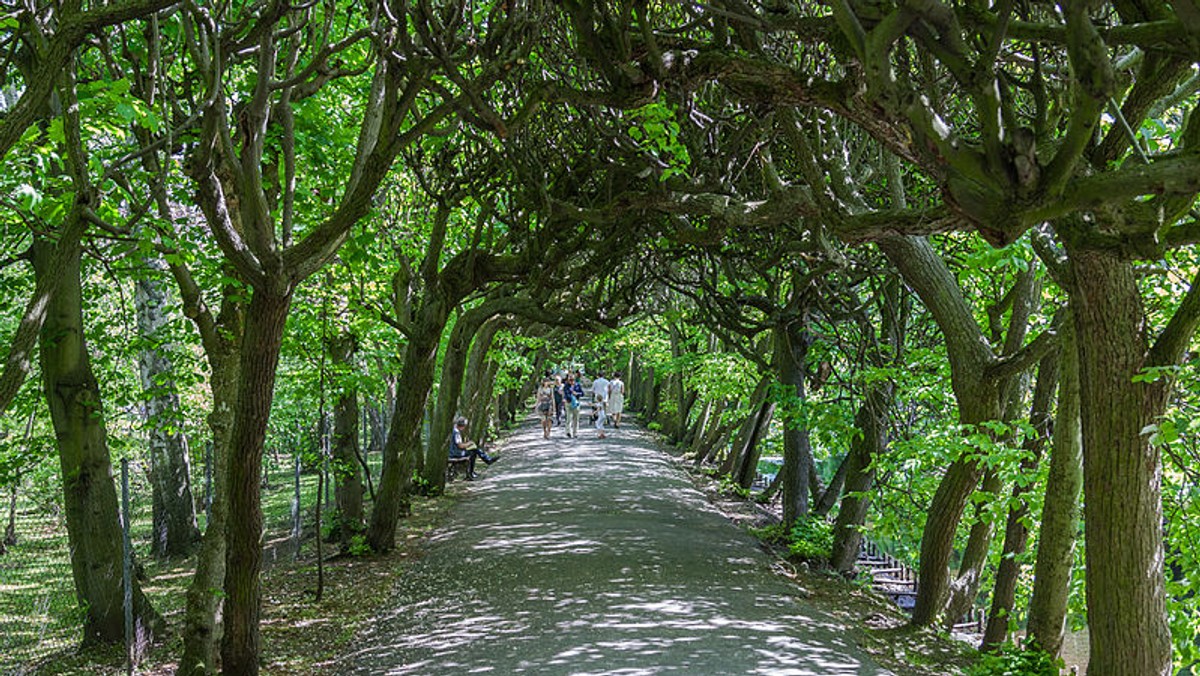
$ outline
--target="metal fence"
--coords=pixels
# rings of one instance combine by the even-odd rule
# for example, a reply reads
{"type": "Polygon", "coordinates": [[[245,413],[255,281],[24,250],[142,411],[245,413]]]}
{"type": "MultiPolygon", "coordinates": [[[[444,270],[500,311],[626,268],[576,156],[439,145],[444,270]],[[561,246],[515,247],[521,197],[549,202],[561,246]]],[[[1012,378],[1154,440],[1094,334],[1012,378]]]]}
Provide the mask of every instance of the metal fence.
{"type": "MultiPolygon", "coordinates": [[[[12,504],[5,498],[1,530],[5,530],[12,510],[14,539],[5,542],[0,559],[0,674],[25,674],[61,670],[61,659],[73,658],[82,640],[83,610],[76,601],[65,518],[56,501],[44,505],[23,497],[30,486],[28,480],[12,494],[18,496],[12,504]]],[[[283,548],[289,560],[299,555],[301,539],[312,535],[317,476],[311,468],[302,472],[298,454],[270,449],[264,455],[262,483],[266,530],[274,536],[285,536],[295,548],[283,548]]],[[[172,576],[190,579],[191,565],[154,562],[150,556],[152,525],[152,494],[144,464],[133,460],[115,468],[118,494],[127,546],[126,576],[139,575],[143,566],[152,578],[170,565],[172,576]]],[[[193,491],[196,501],[198,524],[203,531],[211,498],[211,454],[205,451],[193,468],[193,491]]],[[[183,607],[182,589],[177,582],[173,590],[150,595],[161,612],[167,604],[173,613],[183,607]]],[[[127,671],[134,671],[139,657],[129,645],[127,671]]],[[[11,487],[0,487],[0,493],[8,497],[11,487]]],[[[372,463],[377,477],[379,465],[372,463]]],[[[332,499],[331,488],[325,498],[332,499]]]]}

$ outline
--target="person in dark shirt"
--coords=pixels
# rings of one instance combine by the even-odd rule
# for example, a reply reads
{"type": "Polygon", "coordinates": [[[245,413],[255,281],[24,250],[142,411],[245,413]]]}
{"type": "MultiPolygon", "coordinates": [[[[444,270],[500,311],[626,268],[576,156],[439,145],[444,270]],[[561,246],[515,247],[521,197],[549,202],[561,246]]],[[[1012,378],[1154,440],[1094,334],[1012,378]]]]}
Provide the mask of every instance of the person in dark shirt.
{"type": "Polygon", "coordinates": [[[456,421],[455,426],[450,443],[449,456],[453,458],[469,457],[467,479],[472,480],[478,476],[475,470],[476,458],[481,459],[489,466],[499,459],[498,456],[489,455],[484,449],[479,448],[475,442],[469,441],[466,437],[466,429],[469,421],[464,417],[459,417],[456,421]]]}

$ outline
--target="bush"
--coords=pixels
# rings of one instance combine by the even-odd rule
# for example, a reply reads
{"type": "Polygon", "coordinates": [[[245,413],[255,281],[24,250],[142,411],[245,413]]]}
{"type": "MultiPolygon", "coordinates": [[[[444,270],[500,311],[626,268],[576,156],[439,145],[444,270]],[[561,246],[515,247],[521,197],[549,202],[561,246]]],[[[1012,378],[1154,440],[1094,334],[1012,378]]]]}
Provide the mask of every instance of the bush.
{"type": "Polygon", "coordinates": [[[828,560],[832,553],[833,539],[833,525],[823,518],[810,515],[797,521],[791,532],[788,546],[790,557],[806,561],[821,560],[828,560]]]}
{"type": "Polygon", "coordinates": [[[1063,663],[1061,659],[1054,659],[1046,652],[1035,649],[1022,649],[1006,642],[997,652],[983,654],[978,662],[968,670],[967,676],[1059,676],[1063,663]]]}
{"type": "Polygon", "coordinates": [[[795,524],[790,533],[786,533],[782,524],[774,524],[759,528],[748,529],[752,535],[769,544],[787,546],[789,558],[807,561],[827,560],[831,554],[833,539],[833,525],[819,517],[806,517],[795,524]]]}

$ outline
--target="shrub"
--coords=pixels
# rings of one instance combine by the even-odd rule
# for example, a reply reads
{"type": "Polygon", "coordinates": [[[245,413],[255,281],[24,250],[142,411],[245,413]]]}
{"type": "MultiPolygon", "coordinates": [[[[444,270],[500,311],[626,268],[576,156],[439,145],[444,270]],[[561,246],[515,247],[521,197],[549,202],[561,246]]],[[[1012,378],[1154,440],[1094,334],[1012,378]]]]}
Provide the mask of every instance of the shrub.
{"type": "Polygon", "coordinates": [[[983,654],[978,662],[968,670],[967,676],[1059,676],[1063,663],[1061,659],[1054,659],[1046,652],[1035,649],[1023,649],[1006,642],[997,652],[983,654]]]}
{"type": "Polygon", "coordinates": [[[818,560],[828,560],[832,553],[833,537],[833,525],[823,518],[810,515],[797,521],[792,529],[788,546],[790,557],[807,561],[818,560]]]}

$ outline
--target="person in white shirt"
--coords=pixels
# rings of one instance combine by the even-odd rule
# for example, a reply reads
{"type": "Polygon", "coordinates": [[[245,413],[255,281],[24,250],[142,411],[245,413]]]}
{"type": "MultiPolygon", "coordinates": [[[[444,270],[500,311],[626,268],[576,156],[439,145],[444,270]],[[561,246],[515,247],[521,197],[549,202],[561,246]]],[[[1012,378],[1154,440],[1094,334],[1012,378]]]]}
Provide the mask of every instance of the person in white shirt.
{"type": "Polygon", "coordinates": [[[619,372],[615,372],[608,386],[608,396],[607,400],[606,413],[613,417],[614,427],[618,429],[624,405],[624,385],[619,372]]]}

